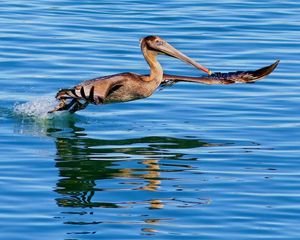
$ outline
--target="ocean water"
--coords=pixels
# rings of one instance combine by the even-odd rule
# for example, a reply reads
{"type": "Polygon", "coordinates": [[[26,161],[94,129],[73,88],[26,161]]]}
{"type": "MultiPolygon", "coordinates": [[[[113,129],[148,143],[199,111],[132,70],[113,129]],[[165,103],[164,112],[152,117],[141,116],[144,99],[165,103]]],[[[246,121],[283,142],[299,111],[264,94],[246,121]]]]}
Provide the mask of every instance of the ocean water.
{"type": "MultiPolygon", "coordinates": [[[[300,107],[300,75],[299,71],[300,41],[300,1],[255,0],[243,1],[234,0],[157,2],[145,0],[99,1],[50,0],[41,1],[31,0],[23,1],[13,0],[0,3],[0,175],[0,239],[13,240],[62,239],[68,240],[97,239],[300,239],[300,213],[300,107]],[[70,87],[86,79],[128,71],[146,74],[149,70],[139,49],[139,39],[150,34],[159,35],[183,52],[214,71],[252,70],[268,65],[277,59],[282,62],[270,76],[253,84],[209,85],[179,83],[157,92],[149,98],[132,102],[100,106],[91,106],[76,114],[60,113],[49,117],[45,112],[55,104],[54,96],[59,88],[70,87]]],[[[199,71],[175,59],[161,56],[160,60],[166,73],[194,76],[201,75],[199,71]]]]}

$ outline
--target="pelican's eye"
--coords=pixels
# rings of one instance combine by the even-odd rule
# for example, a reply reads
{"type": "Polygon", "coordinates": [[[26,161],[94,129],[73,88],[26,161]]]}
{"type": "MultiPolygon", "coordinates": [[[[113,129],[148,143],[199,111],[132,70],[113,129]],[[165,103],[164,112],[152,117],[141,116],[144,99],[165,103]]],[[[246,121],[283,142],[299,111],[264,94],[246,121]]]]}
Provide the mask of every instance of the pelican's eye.
{"type": "Polygon", "coordinates": [[[155,42],[157,46],[161,46],[165,43],[163,41],[157,40],[155,41],[157,42],[155,42]]]}

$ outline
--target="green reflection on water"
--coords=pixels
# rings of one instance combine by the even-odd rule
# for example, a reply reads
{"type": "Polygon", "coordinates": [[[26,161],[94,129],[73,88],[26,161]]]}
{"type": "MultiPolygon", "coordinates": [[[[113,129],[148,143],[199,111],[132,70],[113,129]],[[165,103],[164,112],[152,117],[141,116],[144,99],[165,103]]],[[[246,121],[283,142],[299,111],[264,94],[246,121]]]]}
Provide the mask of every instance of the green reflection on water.
{"type": "MultiPolygon", "coordinates": [[[[58,182],[56,191],[65,196],[62,198],[58,198],[57,201],[60,206],[79,207],[117,207],[119,205],[107,202],[94,202],[92,199],[96,191],[106,191],[95,182],[99,180],[115,178],[118,179],[142,179],[146,185],[138,189],[143,190],[156,191],[162,180],[160,176],[161,171],[160,159],[174,159],[179,160],[184,158],[185,154],[180,153],[180,149],[194,148],[208,146],[207,143],[194,139],[185,139],[166,137],[146,137],[130,139],[105,140],[82,137],[62,138],[60,137],[55,139],[57,153],[56,166],[59,170],[60,178],[58,182]],[[120,161],[129,161],[127,160],[140,162],[144,166],[136,168],[121,168],[120,161]]],[[[157,201],[150,203],[155,207],[160,207],[157,201]]],[[[192,168],[188,165],[183,163],[179,166],[186,168],[192,168]]],[[[84,129],[80,129],[81,134],[84,129]]],[[[172,166],[172,162],[168,166],[172,166]]]]}
{"type": "MultiPolygon", "coordinates": [[[[121,135],[112,140],[89,138],[83,127],[78,127],[80,123],[76,116],[68,116],[64,118],[40,121],[29,118],[18,118],[15,131],[19,133],[50,137],[54,140],[56,149],[55,160],[55,165],[58,170],[58,179],[54,191],[59,195],[55,200],[58,206],[64,209],[61,213],[65,224],[72,226],[83,225],[96,225],[104,223],[125,224],[132,224],[132,221],[122,223],[121,217],[116,217],[125,213],[116,213],[115,217],[100,221],[88,215],[100,214],[96,209],[127,209],[135,206],[145,208],[151,211],[164,209],[167,204],[179,207],[193,206],[197,204],[209,204],[207,200],[193,199],[194,203],[170,196],[161,197],[157,195],[145,197],[143,194],[160,191],[164,186],[164,181],[172,181],[172,179],[161,175],[181,172],[194,168],[190,162],[195,162],[196,158],[185,152],[189,149],[195,149],[210,146],[217,146],[194,138],[181,138],[162,136],[150,136],[137,138],[123,139],[121,135]],[[134,197],[127,199],[126,194],[135,191],[134,197]],[[110,198],[110,193],[119,194],[120,198],[110,198]]],[[[160,218],[144,215],[142,210],[137,221],[141,226],[141,231],[145,234],[152,234],[156,231],[153,225],[157,225],[162,220],[168,220],[172,218],[160,218]]],[[[79,231],[68,232],[68,234],[83,234],[79,231]]],[[[84,234],[90,234],[94,232],[87,231],[84,234]]]]}
{"type": "MultiPolygon", "coordinates": [[[[56,199],[58,205],[62,207],[109,207],[114,208],[121,207],[124,203],[120,204],[116,203],[94,201],[93,198],[96,192],[108,191],[107,187],[101,187],[98,180],[113,179],[117,179],[122,182],[122,179],[133,179],[133,181],[144,181],[135,184],[144,184],[137,190],[156,191],[165,179],[161,177],[161,172],[168,171],[180,171],[193,168],[187,162],[196,159],[181,151],[185,149],[194,149],[209,146],[215,146],[215,144],[210,144],[195,138],[180,138],[160,136],[152,136],[136,138],[124,139],[120,136],[116,139],[109,140],[101,139],[89,138],[85,132],[85,128],[77,126],[79,121],[76,116],[67,115],[62,117],[52,119],[40,120],[23,117],[18,118],[15,131],[19,133],[35,135],[44,135],[53,138],[55,142],[56,150],[55,164],[59,172],[59,179],[54,190],[62,196],[56,199]],[[122,162],[129,162],[138,163],[138,167],[134,163],[132,167],[123,167],[122,162]],[[168,166],[168,170],[162,168],[168,166]],[[164,159],[164,163],[160,162],[164,159]],[[169,160],[175,160],[167,162],[169,160]]],[[[156,199],[150,203],[152,208],[160,208],[161,204],[156,199]]]]}

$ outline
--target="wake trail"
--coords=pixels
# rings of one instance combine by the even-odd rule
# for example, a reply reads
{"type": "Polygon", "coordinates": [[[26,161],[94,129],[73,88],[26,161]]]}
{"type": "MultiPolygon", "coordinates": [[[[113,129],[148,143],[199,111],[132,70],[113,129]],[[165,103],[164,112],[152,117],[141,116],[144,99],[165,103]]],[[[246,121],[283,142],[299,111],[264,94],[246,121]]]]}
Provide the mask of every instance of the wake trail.
{"type": "Polygon", "coordinates": [[[49,114],[48,112],[54,108],[57,105],[58,101],[54,98],[50,96],[41,96],[43,97],[38,97],[31,101],[24,103],[18,104],[20,103],[15,104],[13,108],[13,112],[19,115],[23,115],[32,117],[43,118],[45,119],[54,117],[53,116],[53,114],[49,114]]]}

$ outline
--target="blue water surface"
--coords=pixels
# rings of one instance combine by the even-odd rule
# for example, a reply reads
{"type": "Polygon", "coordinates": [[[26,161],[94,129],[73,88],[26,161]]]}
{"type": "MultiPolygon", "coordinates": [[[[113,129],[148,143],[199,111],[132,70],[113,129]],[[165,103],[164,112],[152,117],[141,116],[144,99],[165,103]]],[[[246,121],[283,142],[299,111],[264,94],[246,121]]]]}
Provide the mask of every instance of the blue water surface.
{"type": "MultiPolygon", "coordinates": [[[[0,1],[0,191],[0,239],[13,240],[63,239],[67,240],[100,239],[299,239],[300,215],[300,130],[300,78],[299,67],[300,45],[300,1],[257,0],[173,1],[124,0],[120,1],[25,0],[0,1]],[[60,114],[48,119],[42,114],[50,105],[58,89],[72,86],[86,79],[127,71],[144,74],[150,71],[139,49],[139,39],[150,34],[159,35],[183,52],[214,71],[253,70],[270,64],[277,59],[281,60],[279,67],[268,77],[254,84],[210,85],[178,83],[143,100],[102,106],[90,106],[74,115],[60,114]],[[13,109],[21,103],[26,103],[17,114],[13,109]]],[[[197,70],[175,59],[161,55],[160,59],[166,73],[196,76],[202,74],[197,70]]]]}

